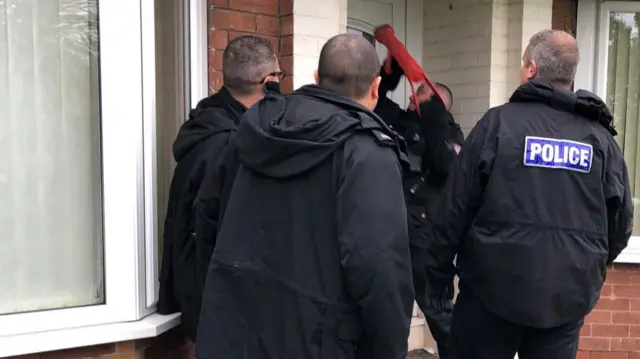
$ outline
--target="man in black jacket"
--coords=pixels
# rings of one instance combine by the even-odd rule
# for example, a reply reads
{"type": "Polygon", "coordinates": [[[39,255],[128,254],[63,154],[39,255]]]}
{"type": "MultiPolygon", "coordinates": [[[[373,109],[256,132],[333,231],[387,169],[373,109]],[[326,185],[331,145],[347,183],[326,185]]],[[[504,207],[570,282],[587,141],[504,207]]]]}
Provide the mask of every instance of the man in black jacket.
{"type": "Polygon", "coordinates": [[[285,97],[272,92],[247,112],[239,126],[236,138],[225,154],[226,186],[217,194],[221,208],[221,224],[207,276],[195,356],[204,359],[264,359],[271,358],[340,359],[361,358],[374,359],[405,358],[410,327],[413,297],[406,218],[401,179],[402,149],[396,136],[372,110],[378,98],[379,62],[375,49],[363,37],[344,34],[330,39],[322,49],[316,78],[318,85],[307,85],[285,97]]]}
{"type": "Polygon", "coordinates": [[[631,233],[633,210],[627,171],[623,156],[613,137],[612,116],[604,103],[594,94],[581,90],[574,94],[571,90],[578,62],[578,49],[575,39],[562,31],[545,30],[533,36],[523,56],[522,83],[505,105],[489,110],[467,138],[446,187],[446,193],[434,225],[434,239],[428,243],[430,288],[429,298],[436,303],[446,297],[444,289],[453,281],[454,269],[451,262],[458,253],[460,291],[454,311],[451,332],[453,359],[512,359],[517,352],[520,359],[556,359],[575,358],[580,329],[586,316],[595,306],[605,277],[606,265],[611,264],[626,246],[631,233]]]}
{"type": "Polygon", "coordinates": [[[387,123],[404,138],[407,143],[410,167],[403,178],[407,208],[413,280],[417,303],[424,315],[431,333],[437,344],[440,358],[448,359],[450,350],[450,331],[452,311],[453,288],[451,288],[449,304],[443,307],[435,307],[427,304],[426,295],[428,284],[426,273],[426,258],[425,247],[430,237],[430,220],[439,201],[444,184],[447,180],[450,168],[464,140],[462,132],[450,113],[453,97],[449,88],[439,83],[435,85],[441,98],[435,95],[425,83],[416,90],[417,101],[411,96],[409,108],[405,110],[386,96],[388,91],[394,91],[404,73],[393,57],[391,63],[391,73],[387,74],[382,67],[381,72],[381,84],[379,88],[379,101],[374,111],[387,123]],[[415,102],[420,103],[420,116],[415,108],[415,102]]]}
{"type": "Polygon", "coordinates": [[[196,255],[196,244],[193,238],[194,224],[193,202],[200,186],[207,161],[214,162],[228,145],[230,138],[245,110],[263,97],[265,81],[278,81],[281,73],[275,53],[269,41],[256,36],[243,36],[230,41],[223,54],[223,74],[224,86],[215,94],[200,101],[196,108],[190,112],[188,120],[182,125],[173,146],[174,159],[177,163],[170,188],[168,207],[164,226],[162,267],[160,278],[160,294],[158,310],[161,314],[168,314],[182,312],[182,323],[189,337],[195,340],[201,297],[201,290],[197,280],[196,255]]]}

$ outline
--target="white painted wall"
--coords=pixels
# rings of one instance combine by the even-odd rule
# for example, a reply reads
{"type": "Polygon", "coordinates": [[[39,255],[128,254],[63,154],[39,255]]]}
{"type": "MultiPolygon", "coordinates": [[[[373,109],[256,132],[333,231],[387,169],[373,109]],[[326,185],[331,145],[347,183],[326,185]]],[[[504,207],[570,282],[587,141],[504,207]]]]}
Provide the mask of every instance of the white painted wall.
{"type": "Polygon", "coordinates": [[[346,32],[347,14],[347,0],[295,0],[293,8],[293,88],[296,89],[304,85],[315,82],[313,75],[317,68],[320,51],[325,42],[333,36],[346,32]]]}
{"type": "Polygon", "coordinates": [[[506,102],[519,83],[519,69],[521,65],[521,55],[531,35],[540,30],[551,27],[551,12],[552,0],[424,0],[424,31],[423,66],[430,78],[443,83],[450,87],[454,95],[453,115],[467,134],[490,107],[501,105],[506,102]]]}

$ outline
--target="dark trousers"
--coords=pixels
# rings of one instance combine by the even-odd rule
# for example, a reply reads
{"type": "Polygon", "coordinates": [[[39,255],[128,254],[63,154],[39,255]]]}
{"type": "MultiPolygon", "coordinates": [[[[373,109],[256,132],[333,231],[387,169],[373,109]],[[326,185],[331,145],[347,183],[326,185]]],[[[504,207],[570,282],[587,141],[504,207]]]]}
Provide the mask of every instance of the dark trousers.
{"type": "Polygon", "coordinates": [[[441,359],[450,359],[450,332],[452,317],[452,310],[439,311],[426,305],[426,292],[428,284],[426,274],[425,243],[428,239],[427,235],[428,233],[427,218],[424,206],[417,206],[408,204],[410,249],[413,281],[416,301],[424,316],[431,333],[438,346],[438,354],[441,359]]]}
{"type": "Polygon", "coordinates": [[[451,342],[452,348],[451,359],[513,359],[517,352],[519,359],[576,359],[579,335],[584,319],[554,328],[544,329],[533,328],[513,323],[499,317],[490,312],[484,305],[481,300],[466,288],[461,287],[456,302],[454,310],[451,331],[451,342]]]}

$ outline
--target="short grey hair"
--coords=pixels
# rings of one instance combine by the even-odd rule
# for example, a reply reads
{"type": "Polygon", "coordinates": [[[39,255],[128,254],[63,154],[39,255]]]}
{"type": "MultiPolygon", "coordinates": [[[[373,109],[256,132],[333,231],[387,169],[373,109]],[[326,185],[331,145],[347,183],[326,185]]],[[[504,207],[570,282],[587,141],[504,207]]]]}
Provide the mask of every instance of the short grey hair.
{"type": "Polygon", "coordinates": [[[250,95],[258,88],[260,83],[270,72],[277,71],[277,58],[271,42],[267,39],[257,36],[248,35],[238,37],[229,42],[223,53],[223,60],[222,69],[224,86],[233,93],[240,95],[250,95]]]}
{"type": "Polygon", "coordinates": [[[533,35],[530,40],[525,53],[526,65],[530,64],[534,60],[536,64],[536,79],[549,81],[551,84],[558,85],[570,86],[574,81],[579,60],[579,54],[577,44],[572,36],[564,31],[556,30],[543,30],[533,35]]]}

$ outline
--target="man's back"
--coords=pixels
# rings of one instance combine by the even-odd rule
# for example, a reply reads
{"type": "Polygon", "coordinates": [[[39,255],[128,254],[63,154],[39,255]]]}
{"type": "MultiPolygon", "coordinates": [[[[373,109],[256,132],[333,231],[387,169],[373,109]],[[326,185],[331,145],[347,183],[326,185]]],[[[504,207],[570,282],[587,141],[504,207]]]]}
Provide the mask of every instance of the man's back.
{"type": "Polygon", "coordinates": [[[543,328],[558,326],[579,319],[594,307],[603,281],[609,254],[615,257],[626,244],[624,233],[620,233],[620,241],[611,241],[611,225],[617,213],[611,213],[611,201],[621,204],[625,211],[630,207],[628,193],[624,193],[627,177],[622,155],[612,136],[596,119],[608,114],[606,107],[597,105],[596,97],[577,97],[572,93],[555,90],[547,85],[532,81],[518,88],[507,105],[490,110],[474,132],[485,132],[484,136],[472,136],[478,159],[477,175],[484,186],[483,198],[461,249],[459,261],[462,282],[484,301],[485,306],[498,315],[520,324],[543,328]]]}
{"type": "Polygon", "coordinates": [[[195,340],[201,292],[196,279],[197,271],[195,258],[196,244],[193,237],[194,227],[194,215],[191,208],[202,181],[206,161],[217,157],[226,148],[230,137],[245,110],[243,106],[231,97],[227,90],[223,88],[216,94],[201,101],[196,109],[190,111],[190,119],[184,123],[173,146],[174,155],[177,165],[172,179],[163,237],[163,264],[160,277],[160,296],[158,307],[160,314],[183,313],[183,323],[189,338],[195,340]]]}
{"type": "Polygon", "coordinates": [[[401,356],[406,348],[412,300],[411,277],[397,145],[388,129],[374,115],[358,104],[315,86],[306,86],[286,98],[272,93],[248,112],[242,122],[232,148],[240,165],[223,210],[224,216],[207,277],[197,356],[204,358],[354,358],[358,347],[371,351],[357,354],[373,358],[393,358],[401,356]],[[374,220],[384,216],[386,220],[383,224],[374,220]]]}

